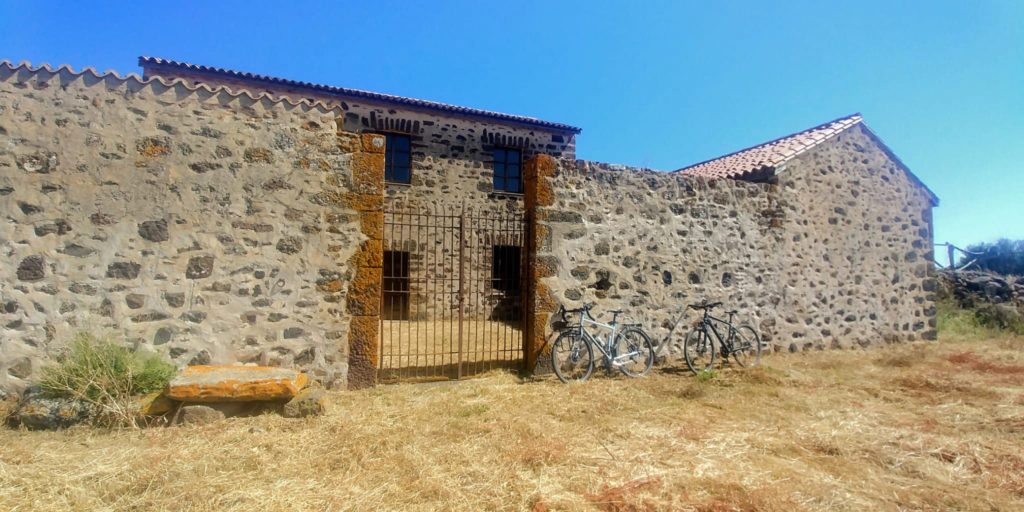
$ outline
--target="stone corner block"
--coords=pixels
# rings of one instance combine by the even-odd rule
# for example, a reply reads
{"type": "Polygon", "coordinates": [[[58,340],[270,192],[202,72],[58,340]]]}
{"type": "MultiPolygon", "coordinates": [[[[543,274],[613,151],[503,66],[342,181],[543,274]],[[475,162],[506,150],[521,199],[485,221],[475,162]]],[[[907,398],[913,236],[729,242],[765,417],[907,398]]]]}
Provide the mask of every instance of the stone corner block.
{"type": "Polygon", "coordinates": [[[350,265],[355,268],[368,267],[378,268],[383,266],[383,243],[381,239],[370,239],[361,243],[359,247],[350,260],[350,265]]]}
{"type": "Polygon", "coordinates": [[[357,315],[378,315],[380,310],[382,268],[376,267],[363,267],[358,269],[356,276],[350,284],[347,302],[347,309],[350,314],[357,315]]]}
{"type": "Polygon", "coordinates": [[[349,356],[348,385],[349,389],[361,389],[374,386],[376,382],[376,370],[378,363],[378,350],[380,321],[378,316],[353,316],[350,322],[349,335],[349,356]]]}
{"type": "Polygon", "coordinates": [[[384,202],[382,194],[364,194],[346,193],[343,197],[342,204],[347,207],[360,212],[369,211],[382,211],[384,202]]]}
{"type": "Polygon", "coordinates": [[[373,153],[384,154],[386,146],[386,140],[385,136],[378,134],[372,134],[368,133],[361,135],[361,141],[362,151],[368,153],[373,153]]]}
{"type": "Polygon", "coordinates": [[[352,190],[357,193],[376,194],[383,194],[384,184],[384,167],[385,163],[383,154],[359,153],[353,158],[352,167],[352,190]]]}
{"type": "Polygon", "coordinates": [[[362,233],[372,240],[382,240],[384,233],[384,216],[383,211],[364,211],[360,213],[360,228],[362,233]]]}

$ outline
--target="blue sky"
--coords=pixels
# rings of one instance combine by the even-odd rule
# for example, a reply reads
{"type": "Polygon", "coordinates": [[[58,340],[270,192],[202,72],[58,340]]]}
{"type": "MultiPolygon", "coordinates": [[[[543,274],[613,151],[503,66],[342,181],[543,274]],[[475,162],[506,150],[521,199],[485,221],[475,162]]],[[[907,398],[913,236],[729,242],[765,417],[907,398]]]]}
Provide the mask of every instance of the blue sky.
{"type": "Polygon", "coordinates": [[[672,169],[729,152],[857,111],[943,202],[935,213],[936,240],[964,244],[1003,237],[1024,238],[1024,1],[690,2],[490,2],[478,0],[463,2],[176,2],[95,3],[0,0],[0,58],[134,72],[138,55],[150,55],[322,83],[360,88],[532,116],[582,126],[577,155],[586,159],[672,169]]]}

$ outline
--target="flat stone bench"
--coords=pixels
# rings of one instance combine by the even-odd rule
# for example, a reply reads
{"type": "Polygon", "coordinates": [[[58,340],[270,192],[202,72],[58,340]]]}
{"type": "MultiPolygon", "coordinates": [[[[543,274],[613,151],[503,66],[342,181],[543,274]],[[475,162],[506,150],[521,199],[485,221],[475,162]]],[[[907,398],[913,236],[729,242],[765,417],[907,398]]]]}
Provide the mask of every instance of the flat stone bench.
{"type": "Polygon", "coordinates": [[[289,401],[310,383],[307,375],[292,369],[271,367],[230,365],[188,366],[170,382],[166,396],[174,400],[189,403],[276,401],[289,401]]]}

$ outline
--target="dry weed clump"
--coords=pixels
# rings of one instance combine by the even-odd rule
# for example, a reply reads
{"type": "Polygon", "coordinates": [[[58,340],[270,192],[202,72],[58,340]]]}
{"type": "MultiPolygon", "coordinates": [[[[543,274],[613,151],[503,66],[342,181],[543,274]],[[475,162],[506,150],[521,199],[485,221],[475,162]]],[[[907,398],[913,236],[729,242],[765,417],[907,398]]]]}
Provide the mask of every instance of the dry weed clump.
{"type": "Polygon", "coordinates": [[[1024,365],[1004,365],[985,360],[979,357],[972,351],[951,354],[947,359],[950,362],[959,365],[965,365],[978,372],[1005,375],[1024,375],[1024,365]]]}
{"type": "Polygon", "coordinates": [[[587,500],[598,509],[604,512],[636,512],[657,509],[657,503],[643,500],[635,501],[636,496],[642,492],[659,488],[662,484],[661,477],[654,476],[636,479],[616,486],[603,485],[600,491],[586,496],[587,500]]]}
{"type": "Polygon", "coordinates": [[[17,403],[16,399],[12,398],[0,398],[0,428],[6,425],[10,416],[14,413],[17,403]]]}
{"type": "Polygon", "coordinates": [[[708,511],[899,510],[1024,510],[1024,465],[1019,444],[1024,426],[1024,380],[1002,368],[1020,364],[1024,337],[977,341],[950,339],[927,345],[895,345],[872,349],[771,356],[760,369],[719,368],[714,377],[702,383],[685,373],[662,369],[644,379],[596,378],[579,385],[564,385],[552,379],[525,380],[500,371],[466,382],[384,386],[361,392],[336,392],[327,416],[295,421],[271,415],[230,419],[206,426],[117,431],[83,429],[61,432],[0,430],[0,510],[536,510],[704,510],[708,511]]]}

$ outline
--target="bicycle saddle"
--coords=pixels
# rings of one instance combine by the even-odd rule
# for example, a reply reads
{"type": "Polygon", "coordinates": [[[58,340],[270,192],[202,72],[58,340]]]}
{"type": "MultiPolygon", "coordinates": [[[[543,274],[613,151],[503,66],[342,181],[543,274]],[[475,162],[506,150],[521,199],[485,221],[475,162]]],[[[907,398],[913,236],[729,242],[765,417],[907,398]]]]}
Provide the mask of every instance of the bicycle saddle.
{"type": "Polygon", "coordinates": [[[725,314],[734,315],[738,313],[738,311],[736,310],[730,310],[725,312],[727,313],[725,314]]]}

